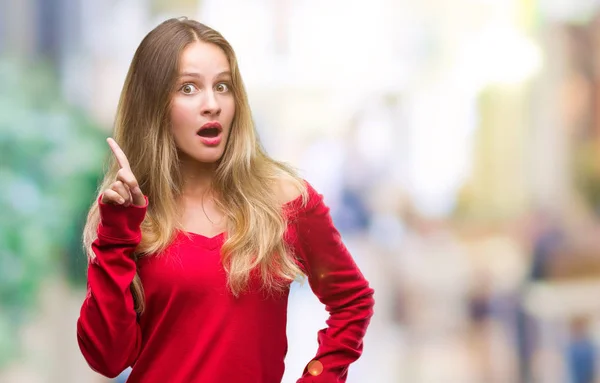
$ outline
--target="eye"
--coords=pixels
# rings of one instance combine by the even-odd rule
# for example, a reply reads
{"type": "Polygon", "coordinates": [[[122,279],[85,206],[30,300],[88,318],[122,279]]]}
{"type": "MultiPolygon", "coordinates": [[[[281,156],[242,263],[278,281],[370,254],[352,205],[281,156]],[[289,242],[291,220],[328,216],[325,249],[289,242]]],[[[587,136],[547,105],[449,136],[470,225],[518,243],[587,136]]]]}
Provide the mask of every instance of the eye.
{"type": "Polygon", "coordinates": [[[194,84],[188,83],[189,84],[184,84],[179,90],[185,94],[192,94],[197,92],[198,90],[198,89],[194,84]]]}
{"type": "Polygon", "coordinates": [[[217,92],[221,93],[225,93],[229,91],[230,89],[229,85],[226,83],[218,83],[215,88],[217,92]]]}

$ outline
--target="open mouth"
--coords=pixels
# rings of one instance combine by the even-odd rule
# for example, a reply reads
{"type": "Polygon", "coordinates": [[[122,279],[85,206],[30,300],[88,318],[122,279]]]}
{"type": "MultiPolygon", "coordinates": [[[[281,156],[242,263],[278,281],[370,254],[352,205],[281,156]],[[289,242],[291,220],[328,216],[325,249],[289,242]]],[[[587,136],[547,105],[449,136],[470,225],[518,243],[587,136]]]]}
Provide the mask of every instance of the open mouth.
{"type": "Polygon", "coordinates": [[[197,133],[197,135],[202,143],[207,146],[212,147],[218,146],[222,140],[222,128],[221,124],[217,121],[211,121],[204,124],[197,133]]]}
{"type": "Polygon", "coordinates": [[[210,127],[202,129],[196,134],[202,137],[211,138],[217,137],[220,133],[221,131],[219,128],[215,127],[210,127]]]}
{"type": "Polygon", "coordinates": [[[198,136],[205,138],[215,138],[219,136],[222,131],[222,127],[220,123],[216,121],[212,121],[204,124],[197,133],[198,136]]]}

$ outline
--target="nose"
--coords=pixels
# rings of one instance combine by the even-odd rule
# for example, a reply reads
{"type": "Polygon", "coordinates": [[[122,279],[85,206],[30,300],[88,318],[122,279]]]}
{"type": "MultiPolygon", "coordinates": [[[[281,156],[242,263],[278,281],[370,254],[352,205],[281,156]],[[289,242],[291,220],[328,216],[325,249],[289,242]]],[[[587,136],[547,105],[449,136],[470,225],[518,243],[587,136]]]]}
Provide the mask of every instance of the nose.
{"type": "Polygon", "coordinates": [[[201,114],[204,116],[217,116],[221,113],[221,108],[214,92],[210,91],[205,92],[205,97],[203,97],[201,108],[201,114]]]}

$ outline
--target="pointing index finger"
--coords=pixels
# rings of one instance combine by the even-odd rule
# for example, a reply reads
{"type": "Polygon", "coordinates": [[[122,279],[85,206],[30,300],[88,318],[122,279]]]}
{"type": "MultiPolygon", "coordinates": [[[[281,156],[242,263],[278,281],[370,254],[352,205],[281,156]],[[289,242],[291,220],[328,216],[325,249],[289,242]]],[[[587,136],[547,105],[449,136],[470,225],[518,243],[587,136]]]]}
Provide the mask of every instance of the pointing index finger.
{"type": "Polygon", "coordinates": [[[120,167],[121,168],[130,169],[130,165],[127,158],[125,154],[115,140],[109,137],[107,141],[120,167]]]}

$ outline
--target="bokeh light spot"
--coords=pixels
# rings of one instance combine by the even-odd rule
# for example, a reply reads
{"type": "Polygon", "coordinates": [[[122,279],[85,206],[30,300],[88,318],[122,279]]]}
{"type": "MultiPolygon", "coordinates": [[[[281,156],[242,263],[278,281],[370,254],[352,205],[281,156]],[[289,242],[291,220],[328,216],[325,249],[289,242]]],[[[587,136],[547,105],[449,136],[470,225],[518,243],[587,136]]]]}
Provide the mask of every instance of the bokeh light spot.
{"type": "Polygon", "coordinates": [[[316,376],[320,375],[323,371],[323,365],[320,361],[316,360],[314,360],[309,363],[308,367],[308,371],[312,376],[316,376]]]}

